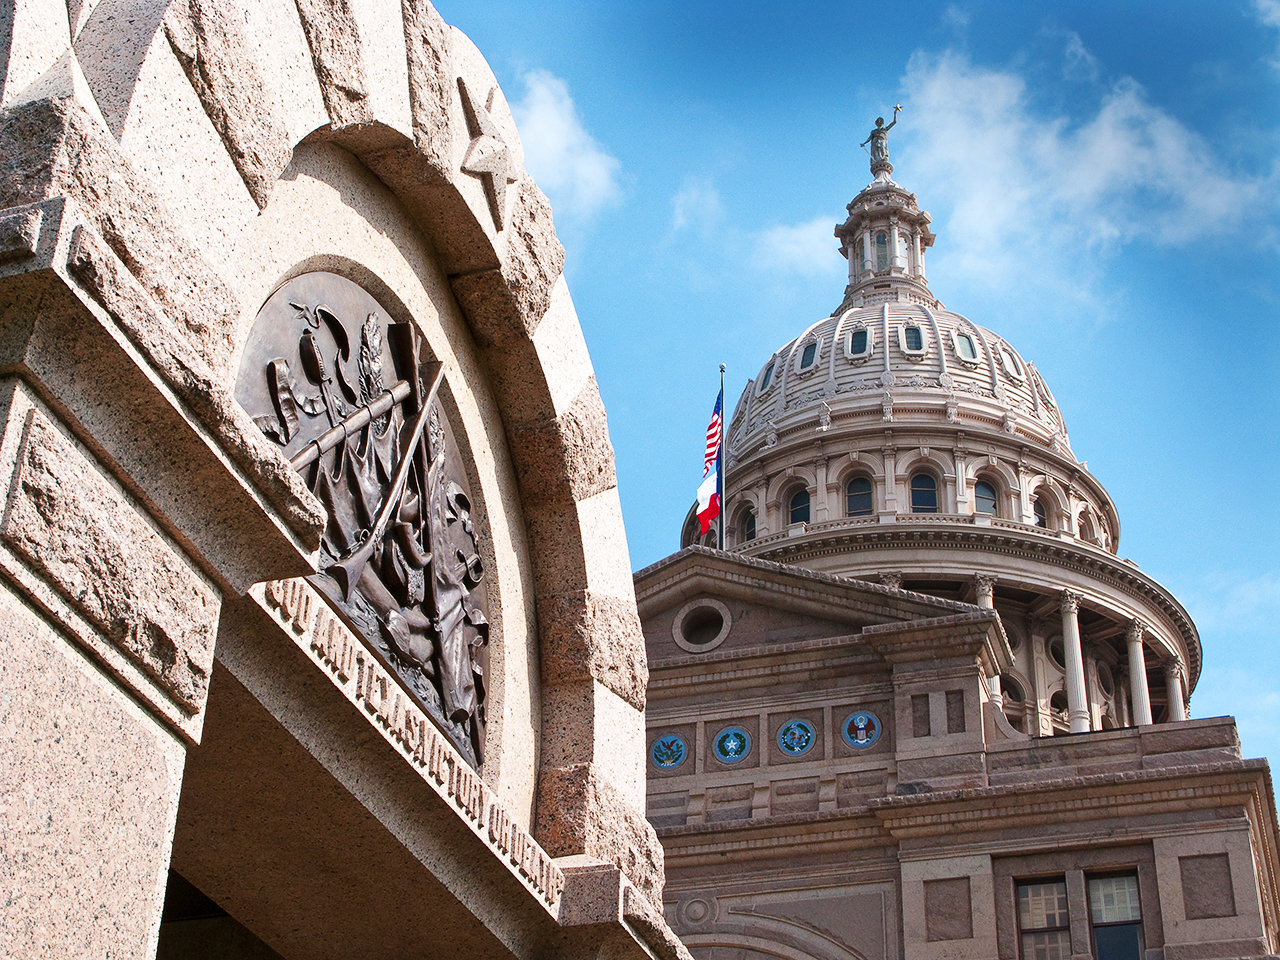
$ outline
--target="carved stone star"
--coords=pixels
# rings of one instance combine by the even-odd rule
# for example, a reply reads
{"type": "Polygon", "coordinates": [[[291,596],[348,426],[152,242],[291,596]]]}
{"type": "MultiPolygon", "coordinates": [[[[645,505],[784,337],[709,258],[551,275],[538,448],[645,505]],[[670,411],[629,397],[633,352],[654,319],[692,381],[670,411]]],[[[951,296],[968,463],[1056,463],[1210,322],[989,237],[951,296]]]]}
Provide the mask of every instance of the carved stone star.
{"type": "Polygon", "coordinates": [[[463,79],[458,79],[462,104],[472,138],[461,166],[461,170],[481,179],[496,229],[502,230],[505,211],[505,195],[508,183],[513,181],[511,152],[489,112],[492,105],[493,93],[489,96],[489,103],[483,105],[474,98],[463,79]]]}

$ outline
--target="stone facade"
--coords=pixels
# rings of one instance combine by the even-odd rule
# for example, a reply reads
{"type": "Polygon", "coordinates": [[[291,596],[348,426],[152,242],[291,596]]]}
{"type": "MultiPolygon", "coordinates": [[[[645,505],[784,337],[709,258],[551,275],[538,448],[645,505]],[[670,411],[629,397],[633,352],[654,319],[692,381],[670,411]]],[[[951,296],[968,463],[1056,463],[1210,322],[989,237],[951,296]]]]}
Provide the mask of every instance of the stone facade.
{"type": "Polygon", "coordinates": [[[1187,702],[1202,667],[1199,634],[1177,598],[1118,553],[1119,516],[1105,490],[1071,451],[1061,410],[1036,369],[994,332],[941,305],[925,280],[924,254],[936,239],[915,197],[891,180],[886,160],[835,231],[850,269],[841,306],[770,356],[744,392],[726,429],[725,553],[709,549],[691,509],[681,552],[638,573],[635,580],[651,671],[648,707],[649,815],[667,851],[667,919],[699,960],[808,957],[835,960],[1121,960],[1184,960],[1269,955],[1280,949],[1280,862],[1271,777],[1266,761],[1244,760],[1231,718],[1187,720],[1187,702]]]}
{"type": "MultiPolygon", "coordinates": [[[[40,0],[8,8],[0,114],[0,465],[8,490],[0,530],[0,725],[5,737],[1,952],[10,956],[595,956],[688,956],[662,919],[663,851],[642,813],[646,662],[625,545],[606,419],[569,293],[547,201],[526,173],[511,113],[482,55],[423,0],[269,0],[246,11],[217,0],[149,4],[40,0]],[[445,490],[417,456],[408,403],[460,480],[437,501],[478,550],[446,586],[485,584],[465,606],[480,704],[475,765],[448,723],[467,714],[430,696],[444,670],[445,617],[419,622],[418,688],[375,628],[401,638],[411,604],[360,625],[315,572],[332,562],[333,494],[236,401],[239,369],[266,376],[255,318],[277,287],[312,275],[333,275],[364,292],[442,378],[430,396],[416,366],[383,399],[368,383],[353,394],[341,364],[304,351],[286,414],[321,429],[343,416],[339,449],[354,451],[378,422],[398,424],[406,452],[343,489],[373,492],[362,538],[382,530],[412,557],[409,489],[445,490]]],[[[424,582],[416,567],[402,571],[421,602],[424,582]]],[[[452,557],[426,556],[428,576],[452,557]]]]}

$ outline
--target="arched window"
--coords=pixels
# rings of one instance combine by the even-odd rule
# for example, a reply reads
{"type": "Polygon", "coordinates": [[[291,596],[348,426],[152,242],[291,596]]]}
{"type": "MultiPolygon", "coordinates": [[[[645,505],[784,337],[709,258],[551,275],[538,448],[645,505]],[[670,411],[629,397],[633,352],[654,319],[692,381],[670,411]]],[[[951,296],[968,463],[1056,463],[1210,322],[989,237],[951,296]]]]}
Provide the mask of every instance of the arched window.
{"type": "Polygon", "coordinates": [[[869,478],[860,476],[851,479],[846,488],[846,497],[847,515],[851,517],[871,515],[873,511],[872,484],[869,478]]]}
{"type": "Polygon", "coordinates": [[[876,234],[875,238],[876,256],[876,270],[880,272],[889,270],[889,256],[888,239],[886,234],[882,232],[876,234]]]}
{"type": "Polygon", "coordinates": [[[1042,500],[1038,497],[1032,500],[1032,506],[1034,517],[1034,525],[1048,529],[1048,514],[1045,506],[1042,500]]]}
{"type": "Polygon", "coordinates": [[[993,484],[984,480],[979,480],[975,485],[975,512],[992,515],[998,515],[998,503],[997,492],[993,484]]]}
{"type": "Polygon", "coordinates": [[[911,500],[911,512],[917,514],[938,513],[937,483],[932,475],[925,473],[919,473],[912,477],[910,482],[911,500]]]}
{"type": "Polygon", "coordinates": [[[740,526],[741,538],[743,542],[753,540],[756,536],[756,516],[754,510],[746,510],[742,516],[740,526]]]}
{"type": "Polygon", "coordinates": [[[806,489],[800,489],[789,499],[789,524],[807,523],[810,519],[810,494],[806,489]]]}
{"type": "Polygon", "coordinates": [[[919,327],[914,325],[910,325],[905,328],[905,340],[906,350],[915,352],[923,350],[923,342],[922,333],[919,327]]]}
{"type": "Polygon", "coordinates": [[[969,333],[953,332],[953,342],[957,355],[962,361],[971,362],[976,362],[978,358],[977,348],[974,339],[969,333]]]}
{"type": "Polygon", "coordinates": [[[815,361],[818,344],[815,342],[810,342],[803,348],[800,364],[800,369],[803,370],[807,369],[813,365],[815,361]]]}

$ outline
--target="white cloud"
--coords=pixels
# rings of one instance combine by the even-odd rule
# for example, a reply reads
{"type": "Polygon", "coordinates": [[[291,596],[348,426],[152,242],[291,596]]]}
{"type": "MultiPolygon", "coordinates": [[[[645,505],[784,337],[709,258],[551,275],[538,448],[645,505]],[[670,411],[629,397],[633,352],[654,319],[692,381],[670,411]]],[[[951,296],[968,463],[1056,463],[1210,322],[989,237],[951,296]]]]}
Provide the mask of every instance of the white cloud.
{"type": "MultiPolygon", "coordinates": [[[[901,125],[914,135],[908,156],[910,186],[924,198],[951,197],[951,213],[938,228],[957,272],[990,284],[1033,273],[1044,286],[1076,299],[1089,299],[1088,284],[1103,262],[1100,255],[1118,243],[1138,240],[1169,245],[1195,245],[1208,233],[1230,233],[1268,197],[1262,183],[1232,176],[1211,144],[1147,98],[1142,86],[1125,77],[1101,91],[1096,107],[1081,119],[1038,110],[1026,80],[1018,72],[977,67],[962,55],[948,53],[938,57],[914,55],[904,80],[909,104],[901,125]]],[[[1066,64],[1077,71],[1097,68],[1078,37],[1067,37],[1066,64]]]]}
{"type": "Polygon", "coordinates": [[[836,253],[838,243],[834,236],[835,217],[827,215],[821,215],[806,222],[793,225],[776,225],[755,234],[755,259],[758,265],[767,270],[812,277],[829,275],[836,271],[843,272],[843,259],[836,253]]]}
{"type": "Polygon", "coordinates": [[[526,168],[550,199],[557,217],[581,221],[589,219],[620,198],[618,182],[619,161],[603,149],[584,127],[565,82],[546,71],[534,70],[524,74],[525,96],[512,106],[524,149],[526,168]]]}
{"type": "Polygon", "coordinates": [[[1085,47],[1078,33],[1071,31],[1066,34],[1066,43],[1064,53],[1064,75],[1069,79],[1083,79],[1091,81],[1097,81],[1099,72],[1098,61],[1085,47]]]}
{"type": "MultiPolygon", "coordinates": [[[[1266,26],[1280,30],[1280,0],[1255,0],[1255,9],[1259,20],[1266,26]]],[[[1276,58],[1270,62],[1272,66],[1280,71],[1280,49],[1276,58]]]]}
{"type": "Polygon", "coordinates": [[[673,208],[672,231],[678,231],[689,227],[700,233],[704,233],[721,219],[722,210],[720,196],[713,184],[706,180],[698,181],[686,179],[672,201],[673,208]]]}

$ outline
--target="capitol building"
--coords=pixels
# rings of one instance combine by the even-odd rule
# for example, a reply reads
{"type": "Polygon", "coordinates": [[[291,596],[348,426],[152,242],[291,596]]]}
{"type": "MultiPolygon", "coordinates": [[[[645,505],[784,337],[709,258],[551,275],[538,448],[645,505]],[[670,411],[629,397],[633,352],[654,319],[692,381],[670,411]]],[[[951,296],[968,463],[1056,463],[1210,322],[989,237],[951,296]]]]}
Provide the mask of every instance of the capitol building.
{"type": "Polygon", "coordinates": [[[667,920],[699,959],[820,957],[841,960],[1098,957],[1185,960],[1270,954],[1278,950],[1276,824],[1267,764],[1243,759],[1231,718],[1189,720],[1187,706],[1203,663],[1197,629],[1178,599],[1119,552],[1120,517],[1107,491],[1072,449],[1064,414],[1035,365],[995,331],[943,305],[927,281],[926,259],[937,238],[915,195],[893,180],[883,120],[870,137],[872,181],[856,195],[834,233],[849,270],[840,306],[767,356],[726,422],[723,552],[689,513],[680,552],[637,573],[635,586],[649,653],[649,813],[667,852],[667,920]]]}

